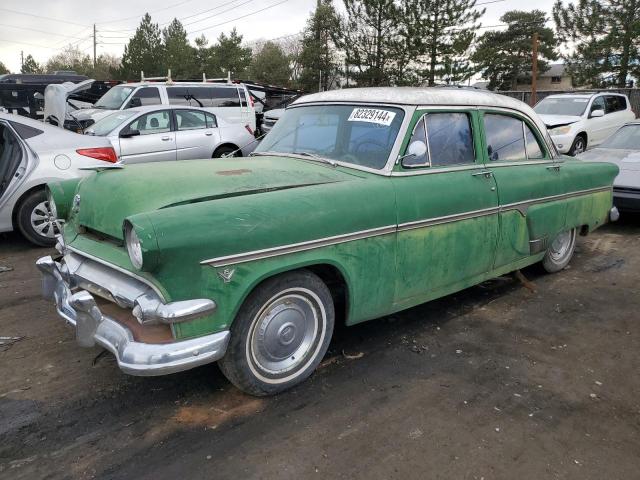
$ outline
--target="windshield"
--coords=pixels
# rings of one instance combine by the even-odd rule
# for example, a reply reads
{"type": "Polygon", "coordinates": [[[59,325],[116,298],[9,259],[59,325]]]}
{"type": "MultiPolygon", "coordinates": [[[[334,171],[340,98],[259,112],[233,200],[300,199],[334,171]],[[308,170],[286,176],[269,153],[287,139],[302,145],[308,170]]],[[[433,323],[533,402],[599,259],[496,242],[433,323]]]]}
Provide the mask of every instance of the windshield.
{"type": "Polygon", "coordinates": [[[94,105],[95,108],[118,110],[122,106],[124,102],[134,89],[134,87],[126,86],[115,86],[106,92],[94,105]]]}
{"type": "Polygon", "coordinates": [[[575,98],[565,97],[564,98],[554,97],[556,98],[548,97],[539,102],[534,108],[535,112],[542,115],[557,115],[582,116],[589,101],[588,98],[575,98]]]}
{"type": "Polygon", "coordinates": [[[89,128],[87,129],[86,133],[92,135],[103,136],[107,135],[129,118],[138,113],[137,111],[125,110],[113,113],[98,121],[89,128]]]}
{"type": "Polygon", "coordinates": [[[338,105],[323,105],[295,107],[287,110],[256,149],[255,153],[265,152],[316,155],[323,158],[377,169],[383,168],[386,164],[400,129],[404,116],[403,110],[398,108],[374,106],[338,105]]]}
{"type": "Polygon", "coordinates": [[[628,125],[621,128],[600,145],[601,148],[620,149],[640,150],[640,125],[633,124],[635,125],[628,125]]]}

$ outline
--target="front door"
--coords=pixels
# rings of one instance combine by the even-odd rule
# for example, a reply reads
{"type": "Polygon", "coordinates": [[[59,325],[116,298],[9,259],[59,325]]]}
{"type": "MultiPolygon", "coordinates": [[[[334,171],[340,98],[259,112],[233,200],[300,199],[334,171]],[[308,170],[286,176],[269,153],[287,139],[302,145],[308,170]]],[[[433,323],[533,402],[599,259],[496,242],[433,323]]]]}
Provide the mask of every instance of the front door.
{"type": "Polygon", "coordinates": [[[138,135],[127,137],[119,137],[120,149],[120,157],[123,162],[128,164],[135,163],[176,160],[176,148],[175,133],[172,128],[171,113],[168,109],[148,113],[138,117],[122,130],[139,131],[138,135]]]}
{"type": "Polygon", "coordinates": [[[496,179],[500,206],[500,234],[494,268],[499,268],[543,251],[558,232],[563,228],[566,218],[566,202],[561,196],[566,192],[561,171],[564,162],[554,160],[550,155],[542,139],[542,135],[529,120],[508,112],[498,111],[487,111],[481,113],[484,129],[484,149],[488,168],[496,179]]]}
{"type": "Polygon", "coordinates": [[[589,138],[588,139],[588,146],[591,147],[599,144],[609,136],[611,132],[611,119],[605,112],[605,115],[601,117],[591,117],[591,113],[597,110],[600,110],[606,112],[605,96],[598,96],[593,101],[590,107],[587,121],[589,138]]]}
{"type": "Polygon", "coordinates": [[[473,279],[491,270],[494,260],[498,229],[498,199],[495,180],[482,161],[477,114],[466,110],[438,111],[419,111],[415,114],[411,139],[406,142],[405,149],[414,142],[425,142],[427,149],[423,156],[406,156],[396,168],[393,179],[396,192],[398,213],[396,303],[403,306],[419,303],[473,284],[473,279]]]}

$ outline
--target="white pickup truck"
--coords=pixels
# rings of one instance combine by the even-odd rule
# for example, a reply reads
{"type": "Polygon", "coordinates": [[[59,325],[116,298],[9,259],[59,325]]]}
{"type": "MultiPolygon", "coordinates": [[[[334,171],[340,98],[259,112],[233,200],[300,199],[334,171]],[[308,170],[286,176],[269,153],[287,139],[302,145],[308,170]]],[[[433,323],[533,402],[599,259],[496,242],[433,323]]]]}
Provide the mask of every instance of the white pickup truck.
{"type": "Polygon", "coordinates": [[[598,145],[625,124],[635,119],[635,115],[631,109],[629,99],[624,94],[601,92],[583,92],[551,95],[538,102],[534,108],[547,127],[550,134],[559,152],[574,156],[583,152],[588,148],[598,145]]]}

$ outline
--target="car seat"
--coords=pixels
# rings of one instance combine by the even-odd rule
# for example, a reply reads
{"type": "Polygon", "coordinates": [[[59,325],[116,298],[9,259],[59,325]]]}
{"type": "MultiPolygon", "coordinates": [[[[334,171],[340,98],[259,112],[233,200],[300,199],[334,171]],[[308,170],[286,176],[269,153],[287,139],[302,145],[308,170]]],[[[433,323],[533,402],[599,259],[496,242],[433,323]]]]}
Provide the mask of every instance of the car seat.
{"type": "Polygon", "coordinates": [[[154,117],[150,119],[150,128],[155,129],[159,128],[159,123],[158,119],[154,117]]]}

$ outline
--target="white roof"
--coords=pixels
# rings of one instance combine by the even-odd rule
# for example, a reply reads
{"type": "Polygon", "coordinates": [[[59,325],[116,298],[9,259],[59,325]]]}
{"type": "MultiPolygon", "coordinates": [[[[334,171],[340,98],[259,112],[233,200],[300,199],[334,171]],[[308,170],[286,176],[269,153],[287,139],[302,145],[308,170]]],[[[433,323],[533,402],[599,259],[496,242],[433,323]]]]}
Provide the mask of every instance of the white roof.
{"type": "Polygon", "coordinates": [[[544,133],[546,127],[530,106],[517,99],[485,90],[451,87],[371,87],[369,88],[359,88],[335,90],[307,95],[296,100],[292,105],[322,102],[347,102],[377,104],[391,104],[417,106],[441,105],[446,106],[470,106],[506,108],[520,112],[531,118],[544,133]]]}

